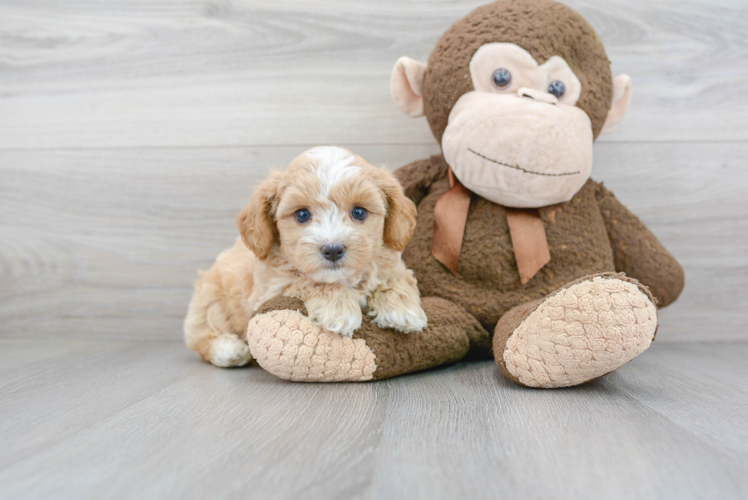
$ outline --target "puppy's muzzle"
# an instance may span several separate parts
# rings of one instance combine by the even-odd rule
[[[323,257],[330,262],[335,263],[343,258],[346,250],[342,244],[327,244],[322,246],[320,250]]]

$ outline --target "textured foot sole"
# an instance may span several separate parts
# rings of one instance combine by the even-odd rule
[[[377,367],[374,354],[363,339],[355,339],[328,332],[311,323],[307,317],[297,311],[289,310],[276,310],[260,314],[251,319],[248,326],[247,337],[251,353],[262,368],[279,377],[287,380],[313,382],[348,382],[372,380]]]
[[[506,370],[525,386],[547,388],[577,385],[610,373],[638,355],[649,347],[657,327],[656,307],[649,297],[636,283],[613,277],[597,277],[563,288],[549,297],[518,326],[507,342],[503,357]]]

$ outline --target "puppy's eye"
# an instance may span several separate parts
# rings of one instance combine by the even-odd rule
[[[295,212],[295,219],[299,224],[303,224],[310,220],[311,216],[310,210],[306,209],[300,209]]]
[[[368,211],[365,209],[361,207],[354,207],[352,211],[351,212],[351,217],[356,220],[361,221],[365,221],[368,216]]]

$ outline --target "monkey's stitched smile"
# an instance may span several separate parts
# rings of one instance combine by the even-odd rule
[[[497,164],[503,166],[514,169],[519,170],[525,173],[529,174],[554,177],[559,176],[567,176],[576,175],[580,174],[580,171],[569,172],[561,173],[550,173],[538,172],[525,169],[516,165],[507,164],[487,157],[477,152],[470,148],[467,148],[469,152],[470,152],[486,160]]]

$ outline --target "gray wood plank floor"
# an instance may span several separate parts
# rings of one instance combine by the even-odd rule
[[[370,499],[415,498],[444,499],[469,498],[740,499],[748,494],[748,343],[656,343],[649,351],[610,376],[581,387],[550,391],[522,389],[505,380],[493,362],[472,362],[375,383],[315,385],[283,382],[259,368],[219,369],[206,364],[177,342],[0,339],[0,498],[239,498]]]

